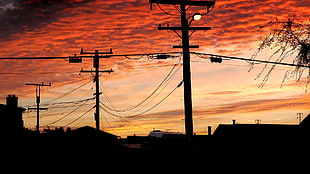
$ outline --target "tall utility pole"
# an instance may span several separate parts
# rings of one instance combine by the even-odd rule
[[[182,46],[181,46],[183,50],[183,69],[184,91],[184,103],[185,125],[185,130],[186,134],[192,136],[193,134],[193,127],[192,106],[192,98],[191,79],[190,56],[190,52],[189,47],[190,49],[189,40],[189,30],[209,30],[212,28],[210,27],[191,27],[189,26],[191,22],[189,24],[186,13],[187,8],[186,8],[188,5],[193,6],[204,6],[208,8],[214,6],[215,2],[213,1],[198,1],[176,0],[149,0],[149,4],[150,3],[152,8],[152,3],[162,4],[179,5],[181,16],[181,27],[163,27],[159,26],[158,29],[161,30],[174,30],[172,31],[181,30],[182,32]]]
[[[95,97],[96,101],[95,110],[94,117],[96,124],[96,129],[100,130],[100,115],[99,111],[100,107],[100,99],[99,99],[101,92],[99,92],[99,73],[102,72],[106,72],[110,73],[114,71],[112,70],[113,69],[109,70],[100,71],[99,68],[100,61],[98,60],[101,58],[108,58],[111,56],[105,55],[99,55],[102,54],[113,54],[112,50],[111,48],[109,52],[100,52],[97,50],[94,51],[96,52],[84,52],[82,48],[80,54],[94,54],[93,59],[93,66],[95,69],[95,71],[89,70],[91,71],[85,71],[81,70],[80,72],[86,72],[90,73],[94,72],[95,74],[94,80],[96,88]],[[90,57],[88,56],[80,56],[83,57]]]
[[[40,108],[40,90],[41,86],[51,86],[51,83],[47,84],[44,84],[43,82],[41,83],[34,84],[32,83],[27,83],[24,85],[31,85],[36,86],[36,101],[37,107],[35,108],[27,108],[31,110],[31,109],[35,109],[37,112],[37,117],[36,132],[40,133],[39,132],[39,127],[41,126],[39,126],[40,110],[47,110],[47,108]]]

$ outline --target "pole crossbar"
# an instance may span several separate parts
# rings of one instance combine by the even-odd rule
[[[85,73],[90,73],[95,72],[97,71],[88,70],[90,71],[84,70],[79,71],[82,73],[84,72]],[[98,71],[99,72],[103,72],[101,73],[108,72],[109,73],[114,72],[111,68],[110,70],[106,70]]]
[[[179,0],[149,0],[149,2],[152,6],[153,3],[162,4],[179,5],[184,5],[201,6],[213,6],[215,3],[215,1],[195,1]]]
[[[159,24],[158,30],[181,30],[182,34],[180,35],[176,32],[182,40],[182,47],[181,45],[183,56],[183,70],[184,92],[184,105],[185,129],[186,135],[191,136],[193,135],[193,127],[192,106],[192,99],[191,76],[190,53],[190,47],[189,40],[190,36],[189,34],[189,30],[210,30],[212,27],[190,27],[190,25],[193,20],[189,22],[187,16],[186,12],[188,8],[186,7],[187,5],[194,6],[204,6],[209,8],[215,5],[215,0],[205,1],[200,1],[180,0],[149,0],[151,10],[153,3],[162,4],[179,5],[181,27],[163,27]]]
[[[30,109],[36,109],[37,113],[37,119],[36,132],[40,133],[39,132],[40,124],[39,118],[40,120],[40,110],[47,110],[47,108],[40,108],[40,90],[41,86],[51,86],[51,83],[47,84],[44,84],[43,82],[41,83],[25,83],[25,85],[29,85],[36,86],[36,101],[37,107],[35,108],[27,108]]]
[[[96,126],[96,129],[100,130],[100,97],[101,93],[99,90],[99,72],[106,72],[110,73],[114,71],[112,69],[108,70],[104,70],[100,71],[99,68],[99,58],[103,57],[106,58],[110,56],[106,55],[103,56],[99,55],[100,54],[113,54],[112,50],[111,48],[109,52],[100,52],[97,50],[94,51],[96,52],[84,52],[82,47],[80,54],[94,54],[93,59],[93,66],[95,69],[95,71],[86,71],[82,70],[80,71],[81,73],[85,72],[89,72],[90,73],[95,72],[95,75],[94,80],[96,88],[96,92],[94,93],[96,101],[94,117]]]
[[[180,27],[163,27],[159,26],[158,29],[159,30],[181,30],[184,28]],[[211,27],[187,27],[189,31],[190,30],[211,30]]]

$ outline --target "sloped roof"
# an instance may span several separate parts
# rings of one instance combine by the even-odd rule
[[[310,128],[310,113],[308,116],[304,118],[300,124],[301,127],[306,128]]]
[[[113,138],[117,138],[118,136],[109,133],[101,130],[99,130],[89,126],[86,126],[82,127],[72,130],[71,131],[69,134],[75,136],[100,136]]]
[[[229,124],[231,125],[225,124],[220,124],[213,134],[215,136],[217,136],[229,138],[245,138],[249,140],[251,139],[264,138],[271,138],[269,139],[278,138],[291,137],[298,134],[299,129],[299,125],[277,124]]]

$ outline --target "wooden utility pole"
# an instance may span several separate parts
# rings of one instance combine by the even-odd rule
[[[102,54],[113,54],[112,50],[111,48],[109,52],[100,52],[97,50],[94,51],[96,52],[84,52],[82,48],[80,54],[94,54],[93,59],[93,66],[95,69],[95,71],[89,70],[91,71],[85,71],[81,70],[80,72],[82,73],[84,72],[93,73],[94,71],[95,75],[94,79],[96,90],[96,92],[94,93],[96,101],[94,117],[96,125],[96,129],[100,130],[100,99],[99,99],[101,92],[99,92],[99,73],[102,72],[106,72],[110,73],[114,71],[112,70],[113,69],[109,70],[100,71],[99,68],[100,61],[98,60],[101,58],[108,58],[111,56],[105,55],[99,55]],[[83,57],[89,57],[87,56],[80,56]]]
[[[189,41],[189,30],[209,30],[212,28],[210,27],[190,27],[190,23],[187,18],[186,12],[187,8],[186,8],[188,5],[193,6],[204,6],[208,8],[214,6],[215,2],[213,1],[198,1],[176,0],[149,0],[150,5],[151,3],[151,9],[152,7],[152,3],[162,4],[179,5],[179,7],[181,15],[181,27],[161,27],[161,24],[158,28],[158,30],[174,30],[172,31],[181,30],[182,32],[182,44],[181,48],[183,49],[183,69],[184,91],[184,103],[185,125],[185,130],[186,134],[192,136],[193,134],[193,128],[192,105],[192,99],[191,78],[190,55],[190,49],[189,51],[190,46]]]
[[[51,86],[51,83],[47,84],[44,84],[43,82],[41,83],[34,84],[32,83],[27,83],[24,85],[31,85],[36,86],[36,101],[37,107],[35,108],[28,108],[29,110],[34,109],[37,111],[37,117],[36,132],[37,132],[39,133],[40,124],[39,126],[40,120],[39,122],[40,116],[40,110],[47,110],[47,108],[40,108],[40,90],[41,86]]]

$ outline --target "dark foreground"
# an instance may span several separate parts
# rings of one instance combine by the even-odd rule
[[[298,173],[309,165],[310,143],[303,137],[302,139],[298,138],[290,141],[276,138],[263,141],[236,141],[220,139],[214,139],[206,137],[197,137],[165,141],[154,141],[146,143],[139,148],[128,148],[126,140],[115,139],[107,141],[96,137],[89,136],[79,137],[57,136],[30,136],[26,137],[16,137],[4,138],[2,142],[2,149],[1,154],[3,167],[9,167],[10,173],[15,173],[14,171],[49,173],[70,172],[105,173],[139,172],[148,173],[175,173],[179,172],[206,173],[239,172],[256,173],[261,172],[268,173],[291,172]]]

